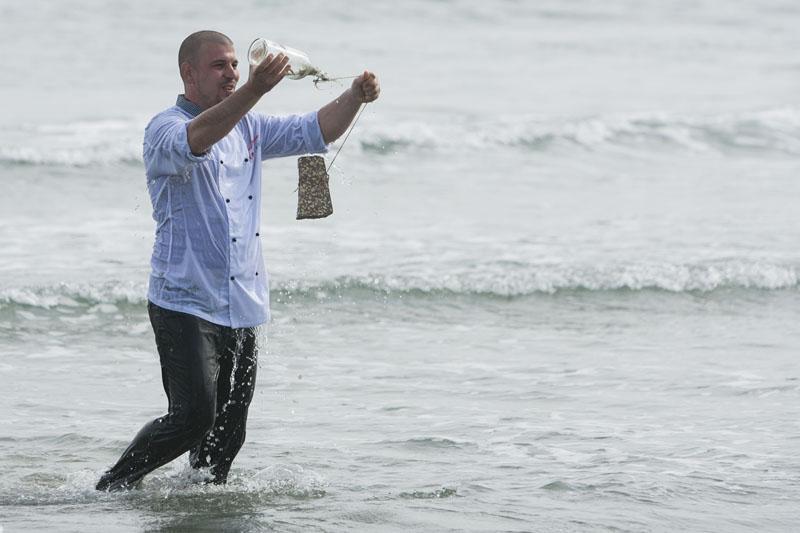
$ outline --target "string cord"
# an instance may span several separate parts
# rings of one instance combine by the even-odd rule
[[[362,103],[360,109],[353,122],[350,126],[344,138],[337,151],[326,170],[326,173],[330,171],[336,158],[339,154],[361,115],[365,109],[368,103]],[[292,194],[296,193],[299,189],[299,187],[294,190]]]
[[[347,140],[353,130],[361,115],[365,109],[368,103],[363,103],[360,108],[360,109],[353,122],[350,126],[343,140],[334,156],[329,165],[326,171],[329,172],[332,167],[335,160],[338,156]]]
[[[319,83],[337,82],[341,80],[349,79],[353,79],[359,77],[359,75],[345,76],[331,78],[327,77],[327,75],[323,73],[315,77],[313,81],[315,88],[319,90]]]

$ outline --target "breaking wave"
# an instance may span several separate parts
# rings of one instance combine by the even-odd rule
[[[17,130],[3,132],[6,137],[0,145],[0,164],[11,165],[83,167],[93,165],[131,164],[142,164],[142,135],[146,122],[141,120],[104,120],[102,121],[85,121],[63,124],[25,125]]]
[[[646,113],[589,117],[574,119],[547,119],[515,117],[492,123],[435,124],[427,122],[392,124],[384,129],[376,127],[359,135],[362,150],[383,154],[410,151],[439,151],[478,150],[486,148],[508,148],[539,152],[580,150],[587,151],[609,151],[622,149],[634,151],[674,151],[732,153],[769,153],[793,155],[800,154],[800,109],[780,108],[755,112],[722,114],[706,116],[686,116],[669,113]]]
[[[525,116],[504,117],[492,122],[461,119],[434,122],[430,120],[373,121],[362,124],[354,134],[362,152],[380,155],[403,153],[449,153],[489,149],[499,149],[541,152],[607,151],[622,150],[647,152],[658,151],[710,152],[715,153],[800,155],[800,108],[785,107],[759,111],[700,116],[669,113],[648,113],[553,119]],[[141,119],[126,120],[86,121],[64,124],[24,126],[14,131],[6,131],[0,147],[0,165],[64,166],[79,167],[94,165],[142,165],[142,135],[146,121]]]
[[[647,290],[674,293],[694,292],[705,293],[723,289],[756,290],[777,290],[796,289],[800,284],[800,265],[732,259],[692,264],[641,263],[597,265],[532,264],[496,262],[459,270],[447,269],[424,275],[405,274],[382,274],[347,275],[324,279],[284,279],[274,275],[272,286],[273,299],[278,303],[286,303],[295,298],[327,299],[339,297],[356,299],[390,295],[429,296],[443,299],[456,295],[497,298],[520,297],[580,292],[643,291]],[[101,312],[112,312],[119,306],[144,304],[146,300],[146,283],[106,283],[100,284],[62,284],[40,287],[14,287],[0,289],[0,310],[11,307],[57,308],[89,307]]]
[[[688,292],[709,292],[720,289],[776,290],[794,288],[800,284],[800,270],[797,266],[737,260],[700,264],[615,264],[594,266],[582,265],[533,265],[521,263],[493,263],[459,271],[450,270],[437,275],[401,275],[373,274],[361,276],[344,276],[325,281],[287,281],[277,286],[278,292],[326,296],[362,290],[386,293],[412,293],[471,295],[498,297],[518,297],[565,292],[586,291],[594,292],[655,290],[675,293]]]

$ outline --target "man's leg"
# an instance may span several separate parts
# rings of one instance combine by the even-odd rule
[[[162,367],[162,381],[169,400],[168,413],[146,424],[134,438],[117,463],[104,474],[96,486],[97,490],[115,490],[130,487],[151,471],[178,457],[198,443],[214,424],[216,400],[216,382],[219,369],[218,356],[221,346],[221,327],[191,315],[167,310],[150,303],[148,308]]]
[[[225,348],[220,356],[220,374],[217,383],[217,409],[214,427],[200,444],[191,450],[190,461],[194,468],[211,467],[212,481],[217,484],[225,483],[232,463],[245,440],[247,413],[254,393],[257,364],[257,338],[255,328],[242,328],[229,331]]]

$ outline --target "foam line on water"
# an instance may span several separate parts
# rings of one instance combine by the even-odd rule
[[[365,120],[354,133],[355,142],[349,149],[373,154],[424,153],[443,154],[488,149],[534,152],[615,151],[622,150],[642,152],[669,151],[700,153],[800,155],[800,108],[783,107],[708,115],[691,115],[657,111],[628,114],[612,114],[578,117],[507,116],[484,122],[458,117],[446,120],[429,117],[374,121]],[[146,121],[140,118],[122,120],[86,121],[62,124],[24,125],[4,132],[0,144],[0,165],[33,165],[78,167],[115,164],[142,165],[142,136]]]
[[[337,275],[327,278],[289,278],[273,277],[272,292],[278,304],[294,297],[330,298],[336,296],[357,298],[364,294],[425,294],[446,298],[450,295],[471,295],[493,297],[516,297],[579,291],[597,292],[654,290],[674,293],[691,292],[709,292],[720,289],[763,290],[778,290],[795,289],[800,285],[800,265],[788,263],[735,259],[690,263],[538,264],[489,262],[468,267],[433,269],[424,273],[398,273],[370,272],[361,274]],[[141,305],[146,302],[146,283],[108,281],[95,284],[59,284],[35,287],[9,287],[0,289],[0,309],[14,308],[24,313],[26,307],[43,309],[87,307],[96,312],[105,312],[105,306]]]

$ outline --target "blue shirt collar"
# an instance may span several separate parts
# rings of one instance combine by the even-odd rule
[[[188,113],[193,117],[195,117],[201,113],[202,109],[196,104],[186,99],[184,95],[180,94],[177,98],[176,105]]]

